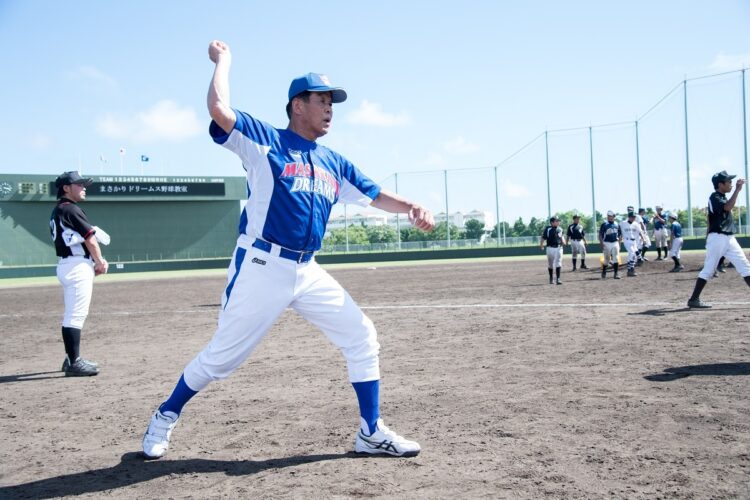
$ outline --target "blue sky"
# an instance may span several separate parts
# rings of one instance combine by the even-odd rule
[[[545,131],[635,121],[684,79],[750,67],[750,1],[479,1],[298,2],[94,1],[0,0],[0,41],[3,47],[1,173],[55,174],[78,166],[87,174],[145,174],[225,176],[243,175],[238,159],[209,140],[205,96],[212,69],[206,50],[211,39],[225,40],[232,48],[231,104],[281,128],[287,124],[284,108],[290,79],[308,71],[322,72],[349,92],[348,101],[335,107],[332,131],[319,141],[339,151],[387,188],[395,189],[393,173],[399,172],[399,191],[441,211],[445,202],[443,170],[448,170],[450,210],[495,209],[492,168]],[[624,125],[594,132],[596,202],[592,202],[587,130],[550,135],[552,210],[624,210],[624,204],[638,204],[632,126]],[[739,72],[725,77],[697,81],[690,89],[692,204],[702,205],[711,190],[707,175],[722,168],[740,172],[743,168]],[[641,126],[643,204],[683,208],[687,201],[681,88],[645,117]],[[502,219],[547,215],[544,138],[499,167]],[[151,160],[141,165],[140,154]]]

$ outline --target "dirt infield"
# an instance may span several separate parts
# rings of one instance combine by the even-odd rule
[[[187,405],[164,460],[143,461],[139,443],[153,409],[167,396],[188,360],[210,339],[216,320],[223,278],[189,278],[97,284],[83,343],[84,355],[101,363],[101,375],[87,379],[64,378],[59,370],[64,353],[59,333],[62,297],[59,286],[0,289],[0,423],[0,498],[47,498],[74,495],[90,498],[529,498],[750,498],[750,291],[733,269],[708,284],[702,297],[716,305],[710,310],[687,310],[685,306],[703,256],[696,253],[685,258],[685,273],[667,273],[671,263],[652,261],[639,269],[639,277],[601,280],[597,271],[568,273],[568,256],[561,286],[549,286],[542,260],[331,270],[378,326],[381,345],[382,413],[390,428],[420,442],[424,452],[412,459],[359,457],[351,452],[358,419],[355,395],[347,379],[344,360],[319,331],[287,311],[249,360],[227,380],[214,383]]]

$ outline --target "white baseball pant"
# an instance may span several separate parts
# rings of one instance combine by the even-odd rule
[[[603,244],[603,249],[604,265],[606,266],[613,262],[618,262],[618,260],[620,245],[619,241],[617,242],[608,242],[604,241]]]
[[[680,252],[683,245],[683,237],[673,238],[670,253],[670,257],[676,257],[678,260],[680,257]],[[715,268],[717,266],[714,266],[714,270]],[[717,261],[718,263],[718,258]]]
[[[623,241],[624,248],[627,252],[627,259],[628,257],[627,265],[627,269],[634,269],[637,260],[638,240],[625,238]]]
[[[586,255],[586,247],[582,240],[571,240],[572,259],[577,259],[578,254],[580,254],[582,259],[585,259]]]
[[[63,287],[64,303],[65,310],[62,323],[63,327],[82,329],[88,314],[92,295],[93,283],[95,275],[94,264],[91,259],[81,256],[73,256],[59,259],[56,271],[57,277]]]
[[[699,278],[707,280],[712,278],[717,267],[719,259],[723,256],[733,264],[736,270],[743,278],[750,275],[750,263],[736,239],[733,235],[727,235],[719,233],[709,233],[706,240],[706,254],[703,268],[699,274]]]
[[[562,264],[563,250],[562,246],[554,247],[546,246],[546,253],[548,264],[548,268],[554,269],[561,266]]]
[[[655,229],[653,233],[657,248],[662,248],[667,246],[667,237],[668,233],[666,229],[662,228],[663,229]]]
[[[194,391],[202,391],[211,381],[226,378],[247,358],[288,306],[323,331],[330,341],[340,349],[347,362],[349,379],[352,383],[379,379],[379,347],[376,330],[372,322],[361,310],[342,286],[313,260],[306,263],[299,263],[279,256],[279,247],[274,244],[270,254],[252,246],[252,241],[241,235],[228,271],[228,282],[222,301],[217,330],[209,343],[184,369],[185,383]]]

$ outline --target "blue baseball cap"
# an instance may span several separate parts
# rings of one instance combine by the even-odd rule
[[[316,92],[332,92],[332,103],[339,103],[344,102],[347,98],[347,92],[341,88],[332,86],[327,76],[322,74],[312,73],[307,74],[296,78],[291,82],[288,96],[290,101],[296,96],[305,91]]]

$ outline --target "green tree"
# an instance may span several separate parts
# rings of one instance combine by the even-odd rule
[[[369,243],[388,243],[397,241],[397,233],[395,228],[387,225],[377,225],[375,226],[368,226],[365,228]]]
[[[450,225],[445,220],[436,224],[434,229],[431,233],[426,233],[426,239],[430,241],[443,240],[447,240],[448,234],[448,228],[450,228],[450,234],[451,240],[458,240],[464,238],[463,231],[457,226],[451,223]]]
[[[427,233],[417,228],[409,226],[411,227],[403,228],[401,230],[401,242],[407,242],[426,241],[429,239],[428,236],[429,233]]]
[[[351,224],[348,229],[342,228],[331,230],[325,240],[328,243],[335,245],[344,245],[347,241],[347,233],[348,235],[348,244],[368,244],[369,240],[367,234],[366,229],[360,225]]]
[[[512,236],[512,227],[506,222],[504,221],[495,225],[490,234],[491,238],[497,238],[503,234],[507,237]]]
[[[478,220],[474,219],[471,219],[466,222],[464,226],[465,238],[468,239],[479,239],[485,233],[484,224]]]
[[[527,228],[521,217],[519,217],[513,225],[512,229],[511,236],[516,237],[525,236]]]

